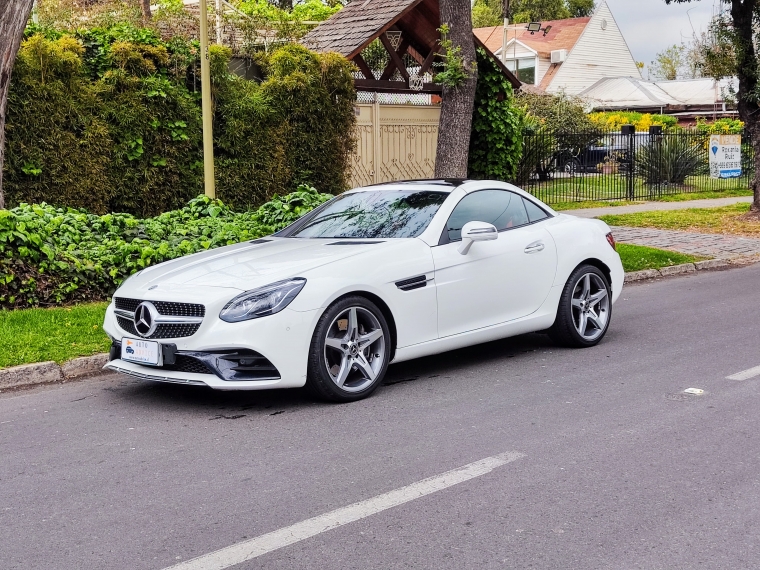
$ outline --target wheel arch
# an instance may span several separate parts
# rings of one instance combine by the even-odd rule
[[[391,339],[391,353],[389,362],[392,362],[395,356],[397,341],[397,331],[395,319],[392,312],[387,304],[382,298],[375,294],[362,290],[358,290],[345,293],[333,301],[330,305],[343,299],[349,297],[358,296],[363,297],[375,304],[379,308],[387,322],[390,329]]]
[[[611,289],[613,285],[612,278],[612,273],[610,267],[602,261],[596,258],[587,258],[576,265],[570,273],[571,276],[580,266],[585,265],[591,265],[597,267],[605,276]]]

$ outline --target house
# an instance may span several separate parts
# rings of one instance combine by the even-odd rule
[[[725,79],[719,82],[711,78],[664,81],[647,81],[634,77],[611,77],[601,79],[579,94],[594,111],[635,111],[676,116],[681,124],[692,124],[698,116],[713,119],[738,116],[731,94],[737,91],[737,80],[732,78]]]
[[[641,78],[640,70],[607,4],[604,0],[590,17],[541,22],[542,31],[530,33],[526,24],[509,25],[506,31],[506,40],[503,26],[475,29],[476,36],[511,69],[524,84],[533,85],[542,91],[553,93],[562,91],[573,96],[580,93],[605,77],[627,76]]]

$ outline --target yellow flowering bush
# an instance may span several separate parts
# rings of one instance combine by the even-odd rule
[[[634,125],[637,132],[647,132],[651,126],[656,125],[662,126],[665,130],[677,127],[677,118],[663,115],[644,114],[636,112],[627,112],[617,111],[615,112],[601,112],[593,113],[589,115],[590,120],[597,126],[606,130],[619,131],[622,126],[627,125]]]

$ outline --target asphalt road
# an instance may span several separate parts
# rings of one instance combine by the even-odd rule
[[[615,308],[611,330],[600,347],[577,351],[554,348],[544,336],[529,335],[392,367],[384,387],[368,400],[350,405],[315,404],[298,391],[223,394],[190,387],[152,384],[117,376],[0,395],[0,569],[161,569],[506,452],[518,452],[517,459],[470,479],[272,551],[234,568],[375,568],[746,569],[760,566],[760,376],[743,381],[726,380],[726,376],[760,365],[760,264],[730,271],[705,273],[627,287]],[[706,390],[700,397],[682,393],[690,387]]]

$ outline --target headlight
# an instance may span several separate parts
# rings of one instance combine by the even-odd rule
[[[220,313],[219,318],[227,322],[238,322],[268,316],[279,312],[289,305],[305,285],[307,279],[299,278],[295,278],[278,282],[267,286],[249,291],[239,295],[226,304]]]

